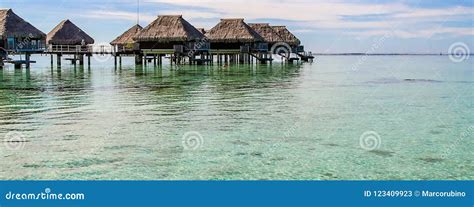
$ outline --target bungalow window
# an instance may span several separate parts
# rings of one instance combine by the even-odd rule
[[[15,42],[15,38],[13,37],[8,37],[7,40],[7,49],[11,49],[10,50],[14,48]]]

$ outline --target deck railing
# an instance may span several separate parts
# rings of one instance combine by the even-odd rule
[[[49,45],[46,51],[48,52],[61,53],[98,53],[100,54],[120,52],[124,51],[124,48],[118,48],[118,49],[110,45],[88,45],[84,46],[80,45]]]
[[[115,53],[132,52],[138,50],[140,50],[139,49],[138,45],[133,44],[129,44],[127,45],[120,45],[110,46],[112,51]],[[106,47],[105,50],[108,50]],[[102,49],[104,49],[103,47]]]
[[[117,51],[114,51],[114,47],[110,45],[90,45],[90,47],[89,45],[91,52],[98,53],[112,53]]]
[[[54,52],[73,53],[81,53],[92,52],[92,46],[88,45],[87,46],[77,45],[49,45],[47,51],[48,52]]]

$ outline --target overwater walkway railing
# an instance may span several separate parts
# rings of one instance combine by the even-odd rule
[[[71,45],[49,45],[46,51],[46,52],[57,53],[91,53],[92,51],[92,46]]]
[[[85,53],[94,54],[111,54],[123,51],[125,51],[121,48],[116,48],[112,46],[108,45],[88,45],[84,46],[80,45],[49,45],[46,51],[44,52],[51,53],[68,53],[87,54]]]

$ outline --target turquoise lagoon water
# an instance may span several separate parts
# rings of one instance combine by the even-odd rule
[[[51,69],[48,57],[35,56],[37,63],[29,70],[15,70],[10,67],[0,72],[0,137],[3,141],[0,147],[0,179],[107,179],[146,180],[150,179],[181,180],[233,179],[332,180],[346,179],[357,180],[389,180],[474,179],[474,90],[473,57],[458,64],[444,56],[320,56],[313,64],[253,66],[171,66],[136,68],[127,58],[121,68],[115,69],[111,60],[101,63],[94,60],[90,69],[63,64],[62,70]]]

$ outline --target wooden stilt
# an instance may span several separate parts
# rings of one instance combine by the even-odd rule
[[[80,54],[78,54],[79,64],[81,66],[85,65],[84,64],[84,55]]]
[[[139,54],[136,54],[135,57],[135,64],[138,65],[142,65],[143,63],[143,55]]]
[[[57,59],[57,66],[58,68],[61,67],[61,61],[62,55],[60,54],[58,54],[56,55]]]
[[[26,69],[30,69],[30,58],[31,54],[27,53],[25,54],[26,68]]]

